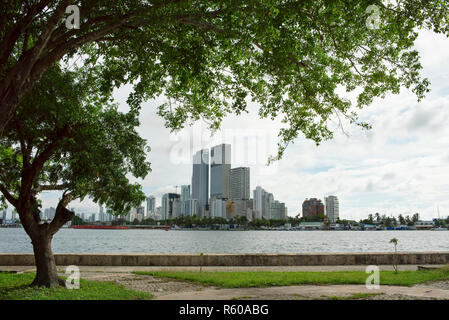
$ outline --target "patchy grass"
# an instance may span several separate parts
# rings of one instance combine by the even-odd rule
[[[52,288],[32,288],[28,285],[33,281],[35,274],[31,273],[16,274],[12,273],[0,273],[0,300],[132,300],[149,299],[153,298],[150,294],[126,289],[123,286],[110,282],[91,281],[80,279],[80,289],[74,289],[70,290],[64,287]]]
[[[309,272],[204,272],[199,272],[191,271],[187,272],[167,271],[148,272],[140,271],[136,271],[135,274],[175,279],[225,288],[260,287],[302,285],[332,285],[355,284],[365,284],[368,274],[362,271]],[[445,280],[449,280],[449,269],[438,269],[434,270],[400,271],[396,273],[393,271],[380,271],[380,285],[390,285],[411,286],[420,283]]]
[[[333,300],[352,300],[367,299],[376,296],[385,294],[383,293],[356,293],[349,296],[344,297],[340,296],[331,296],[330,299]]]
[[[237,300],[250,299],[255,297],[252,296],[235,296],[234,298],[233,296],[231,300]]]

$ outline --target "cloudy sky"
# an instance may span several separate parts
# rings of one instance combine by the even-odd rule
[[[191,157],[196,150],[225,142],[232,145],[232,166],[251,166],[251,191],[258,185],[274,194],[275,199],[286,203],[289,215],[293,216],[300,212],[303,199],[313,197],[322,198],[330,194],[338,196],[340,203],[340,217],[348,219],[359,219],[376,212],[388,215],[411,214],[419,212],[424,219],[436,217],[438,207],[441,216],[449,216],[449,38],[423,31],[415,44],[422,57],[423,76],[429,78],[432,90],[422,102],[418,103],[415,96],[405,88],[401,94],[377,100],[369,107],[360,112],[361,119],[372,124],[372,129],[368,131],[346,124],[343,131],[338,129],[334,139],[318,146],[301,136],[287,150],[283,159],[268,167],[266,163],[268,156],[275,154],[279,121],[263,120],[257,118],[257,105],[251,105],[249,114],[240,117],[230,116],[223,121],[222,130],[211,137],[204,124],[198,122],[192,127],[176,135],[165,128],[162,119],[156,115],[156,107],[161,100],[146,102],[142,108],[140,132],[153,150],[147,155],[153,170],[141,183],[146,194],[156,196],[158,204],[163,193],[176,191],[176,186],[190,184],[192,171]],[[81,202],[73,202],[70,206],[81,212],[98,212],[98,207],[88,200]],[[42,194],[43,208],[56,205],[60,194],[49,192]],[[127,110],[125,100],[131,88],[123,87],[116,91],[116,99],[122,109]]]

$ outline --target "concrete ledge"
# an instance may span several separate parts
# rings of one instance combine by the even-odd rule
[[[60,266],[72,265],[85,266],[201,266],[316,266],[367,265],[388,265],[393,263],[394,253],[375,252],[373,253],[311,253],[253,254],[206,254],[202,257],[198,254],[55,254],[56,264]],[[398,265],[437,264],[449,264],[449,252],[401,252],[396,255]],[[34,254],[0,254],[0,266],[34,266]]]

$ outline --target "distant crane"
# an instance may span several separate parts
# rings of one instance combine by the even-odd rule
[[[177,192],[179,186],[177,185],[175,186],[176,190],[176,194],[178,194],[178,190]]]

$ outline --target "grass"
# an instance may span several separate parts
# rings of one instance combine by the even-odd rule
[[[152,272],[136,271],[135,274],[175,279],[225,288],[263,287],[278,286],[301,285],[332,285],[355,284],[365,284],[368,274],[362,271],[309,272],[209,272],[191,272],[162,271]],[[380,285],[389,285],[412,286],[419,283],[444,280],[449,279],[449,269],[444,269],[409,271],[380,271]]]
[[[64,287],[52,288],[32,288],[28,285],[33,281],[35,274],[31,273],[16,274],[12,273],[0,273],[0,300],[125,300],[148,299],[152,298],[151,294],[125,289],[123,286],[110,282],[91,281],[80,279],[80,289],[74,289],[70,290]]]

